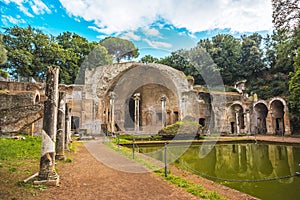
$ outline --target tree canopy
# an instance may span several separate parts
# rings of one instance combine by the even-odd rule
[[[2,42],[2,35],[0,35],[0,66],[5,64],[7,60],[7,52]],[[0,68],[0,76],[5,77],[9,76],[7,75],[9,74],[1,69],[3,68]]]
[[[133,59],[131,58],[136,58],[140,55],[139,54],[138,50],[132,42],[127,40],[115,37],[108,37],[102,40],[101,40],[99,44],[105,47],[110,55],[112,55],[114,58],[118,63],[124,58],[128,60]]]
[[[7,59],[7,52],[2,42],[2,35],[0,35],[0,65],[2,65],[6,63]]]
[[[99,65],[112,63],[112,59],[105,48],[106,47],[101,46],[96,42],[90,42],[86,39],[74,33],[68,32],[64,32],[56,37],[51,35],[49,36],[45,34],[40,30],[33,28],[30,26],[24,28],[16,26],[15,27],[5,28],[5,33],[3,37],[3,41],[8,53],[7,54],[7,60],[6,64],[3,68],[9,69],[11,75],[15,77],[19,76],[28,77],[33,77],[36,81],[41,81],[45,80],[45,73],[48,65],[56,65],[60,67],[60,75],[59,79],[61,83],[69,84],[74,82],[81,66],[85,63],[82,70],[83,70],[87,67],[91,68],[98,64]]]

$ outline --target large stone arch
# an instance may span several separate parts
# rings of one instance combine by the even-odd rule
[[[276,135],[290,135],[291,133],[290,128],[290,124],[288,112],[288,108],[286,102],[283,98],[279,97],[274,97],[269,101],[269,105],[268,105],[270,116],[269,115],[270,121],[270,132]]]
[[[86,69],[85,74],[86,98],[103,98],[103,96],[107,95],[110,90],[115,87],[118,83],[120,84],[121,77],[127,74],[128,78],[135,78],[129,81],[135,81],[136,84],[140,81],[145,81],[131,71],[133,69],[138,68],[141,70],[137,70],[142,74],[149,74],[149,70],[153,69],[152,72],[159,72],[155,75],[162,75],[162,79],[159,79],[158,82],[163,85],[168,84],[173,85],[179,95],[183,92],[188,90],[188,83],[185,76],[183,72],[174,69],[168,66],[160,64],[153,63],[147,64],[131,62],[126,63],[119,63],[102,66],[92,69]],[[155,79],[160,78],[157,76],[153,78]],[[152,80],[152,82],[157,82],[157,80]]]
[[[124,129],[125,119],[129,117],[129,120],[133,120],[130,114],[132,107],[132,98],[135,93],[139,93],[143,95],[142,89],[153,87],[153,95],[166,95],[167,101],[167,118],[168,122],[172,121],[178,115],[182,118],[186,115],[193,115],[197,116],[197,112],[190,113],[186,112],[183,114],[182,108],[184,103],[182,100],[182,96],[190,91],[186,77],[184,73],[165,65],[157,64],[147,64],[130,62],[130,63],[113,64],[104,66],[101,66],[94,69],[87,69],[85,72],[85,84],[86,98],[92,99],[100,105],[96,108],[100,114],[100,119],[107,124],[115,122],[111,122],[112,117],[110,102],[110,94],[114,94],[114,110],[118,112],[118,122],[122,122],[117,126]],[[149,123],[150,118],[154,120],[156,111],[144,110],[156,107],[156,110],[162,106],[160,105],[154,105],[158,102],[153,102],[153,106],[143,105],[143,98],[141,95],[139,103],[141,103],[140,107],[141,117],[144,121],[139,123],[140,125],[153,124],[153,122]],[[189,95],[189,101],[193,99],[193,95]],[[174,105],[171,107],[168,105],[170,104]],[[195,109],[189,108],[191,110],[195,111]],[[120,113],[122,113],[122,117],[120,117]],[[131,108],[129,105],[131,102]]]

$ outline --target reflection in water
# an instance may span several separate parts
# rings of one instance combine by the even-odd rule
[[[268,144],[261,144],[248,143],[244,144],[219,144],[214,146],[210,145],[191,145],[181,157],[174,162],[174,164],[180,167],[186,165],[196,171],[220,178],[239,180],[256,180],[291,175],[298,171],[298,165],[300,162],[300,146],[288,146]],[[293,177],[291,178],[273,181],[257,182],[241,182],[237,183],[225,182],[221,182],[224,184],[244,192],[263,199],[296,199],[299,197],[298,190],[300,183],[300,177]],[[161,160],[163,159],[163,155],[162,151],[156,151],[161,147],[144,147],[142,151],[157,159]],[[177,155],[177,152],[186,147],[178,146],[168,146],[168,157],[170,162],[172,156]]]

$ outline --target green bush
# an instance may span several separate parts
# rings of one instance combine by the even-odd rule
[[[202,127],[201,125],[194,121],[179,121],[175,123],[162,128],[159,132],[158,134],[164,137],[164,136],[167,137],[179,135],[185,136],[183,135],[193,135],[197,136],[201,135],[199,134]]]

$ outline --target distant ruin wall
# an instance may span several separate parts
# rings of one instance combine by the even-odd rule
[[[35,94],[31,92],[22,92],[24,93],[12,94],[0,94],[0,110],[14,108],[18,107],[22,107],[32,105],[34,104]]]
[[[18,133],[23,131],[30,126],[35,122],[42,118],[43,114],[43,105],[39,104],[35,104],[36,93],[32,92],[21,92],[23,93],[6,94],[0,94],[0,134]]]
[[[28,83],[14,82],[0,81],[0,90],[5,90],[17,92],[15,91],[39,91],[41,94],[44,93],[45,88],[45,84],[43,83]]]
[[[18,133],[23,131],[37,121],[43,117],[43,106],[41,105],[30,105],[32,106],[17,107],[9,109],[0,110],[0,134]]]

